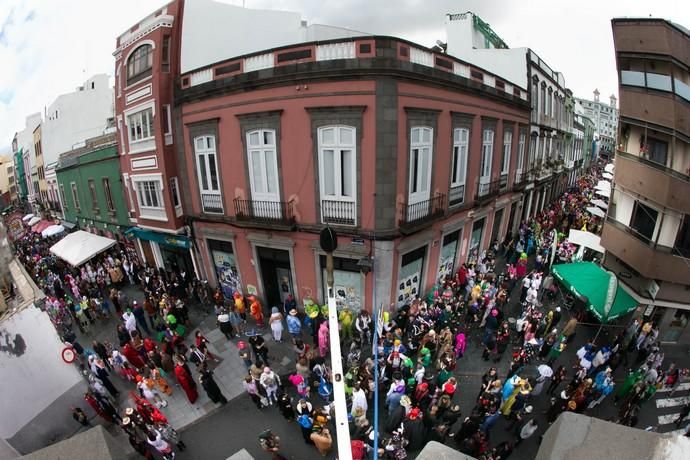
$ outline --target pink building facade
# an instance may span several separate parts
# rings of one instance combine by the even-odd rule
[[[150,266],[164,268],[178,267],[190,273],[194,272],[193,260],[190,250],[191,244],[184,220],[176,157],[175,133],[173,123],[173,99],[175,76],[179,74],[179,56],[183,2],[175,1],[161,8],[131,27],[117,38],[115,52],[115,109],[123,188],[129,208],[129,217],[132,227],[128,232],[141,256]]]
[[[319,248],[318,233],[326,224],[339,234],[339,247],[335,254],[335,287],[339,303],[352,309],[399,306],[418,296],[424,296],[441,277],[476,259],[494,240],[501,240],[518,228],[522,198],[517,171],[524,170],[529,131],[529,105],[526,91],[481,69],[401,39],[366,35],[358,38],[298,44],[237,57],[181,74],[173,105],[173,146],[177,169],[169,168],[177,176],[196,274],[229,295],[235,290],[258,294],[268,306],[280,304],[291,293],[300,302],[310,298],[323,303],[325,292],[325,255]]]

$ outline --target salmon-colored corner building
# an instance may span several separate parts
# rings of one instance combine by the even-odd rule
[[[256,292],[267,306],[278,305],[291,293],[300,302],[309,297],[321,302],[325,293],[325,255],[319,247],[318,232],[328,224],[340,235],[335,256],[335,290],[340,303],[351,308],[398,305],[425,294],[443,275],[474,259],[493,242],[516,230],[522,211],[523,194],[515,180],[526,167],[530,109],[526,89],[453,57],[398,38],[306,24],[294,13],[248,10],[206,0],[173,2],[162,10],[173,18],[171,27],[162,26],[131,44],[118,43],[118,72],[129,70],[128,57],[146,39],[154,42],[150,82],[116,87],[121,146],[139,135],[138,119],[126,103],[150,83],[151,93],[136,100],[136,108],[153,106],[152,126],[155,152],[122,151],[122,166],[132,205],[133,233],[143,256],[152,264],[185,266],[229,295],[233,291]],[[169,31],[169,74],[161,71],[160,43]],[[208,47],[200,36],[212,35],[218,46]],[[229,25],[210,34],[200,33],[219,24]],[[161,196],[159,207],[146,206]],[[124,128],[127,117],[136,125]]]

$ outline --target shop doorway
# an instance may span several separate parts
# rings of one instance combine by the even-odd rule
[[[262,282],[263,288],[263,295],[267,303],[266,307],[281,306],[289,294],[294,294],[294,287],[291,272],[290,254],[288,250],[263,247],[256,248]]]
[[[516,209],[518,204],[517,202],[513,202],[511,205],[509,217],[508,222],[506,229],[506,238],[503,240],[506,240],[513,237],[515,220]]]
[[[173,272],[178,274],[182,271],[185,271],[188,279],[195,273],[189,249],[182,248],[160,244],[159,246],[162,258],[163,258],[165,270],[169,274]]]
[[[481,244],[483,233],[485,218],[481,218],[473,223],[472,232],[470,238],[470,242],[467,260],[468,263],[476,263],[480,252]]]
[[[495,212],[494,217],[491,236],[490,243],[493,246],[494,241],[500,238],[500,230],[503,216],[505,208],[501,208]]]

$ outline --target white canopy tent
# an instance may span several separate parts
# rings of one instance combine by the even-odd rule
[[[600,243],[600,237],[590,232],[571,229],[568,236],[568,241],[579,246],[576,256],[577,260],[582,260],[585,248],[588,248],[604,255],[605,250]]]
[[[591,206],[586,208],[587,211],[594,216],[600,217],[601,218],[605,217],[605,214],[603,210],[599,208],[594,206]]]
[[[595,188],[611,188],[611,184],[610,181],[606,180],[599,180]]]
[[[48,227],[41,232],[42,237],[45,238],[56,235],[65,231],[65,230],[64,226],[60,225],[50,225],[52,226]]]
[[[29,220],[34,217],[34,214],[31,213],[26,215],[21,219],[25,222]]]
[[[50,252],[69,263],[71,265],[76,267],[91,259],[96,255],[106,250],[116,244],[115,240],[93,234],[83,231],[77,231],[66,236],[50,248]]]
[[[35,216],[33,217],[32,217],[28,220],[27,225],[30,227],[34,225],[39,222],[41,221],[40,217]]]
[[[609,163],[604,167],[604,171],[612,174],[614,170],[614,165],[613,163]]]
[[[610,180],[613,179],[613,175],[610,173],[606,172],[602,174],[602,178]]]
[[[598,190],[597,189],[596,194],[602,196],[606,198],[609,198],[611,194],[611,190],[610,189],[608,190]]]
[[[595,199],[591,201],[591,205],[592,204],[599,207],[603,209],[608,209],[608,204],[602,200],[600,199]]]

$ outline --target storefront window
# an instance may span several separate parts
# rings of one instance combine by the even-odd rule
[[[334,257],[334,290],[336,302],[338,310],[348,308],[356,314],[364,307],[364,286],[363,277],[357,264],[358,260],[346,258]],[[326,257],[322,255],[320,258],[320,264],[322,273],[323,291],[324,303],[326,299],[328,291],[326,265]]]
[[[468,255],[467,259],[468,263],[476,263],[478,258],[480,249],[484,226],[485,217],[481,219],[476,221],[475,221],[473,225]]]
[[[439,269],[437,279],[439,283],[447,276],[453,273],[455,266],[455,262],[461,231],[457,230],[444,236],[439,261]]]
[[[236,264],[232,243],[226,241],[212,240],[207,240],[213,265],[216,275],[218,285],[226,298],[231,299],[235,291],[242,292],[242,286],[238,270]]]
[[[424,260],[426,253],[426,245],[407,253],[402,256],[401,265],[398,278],[398,293],[396,298],[398,306],[403,306],[410,303],[414,298],[422,296],[423,282],[422,283]]]

